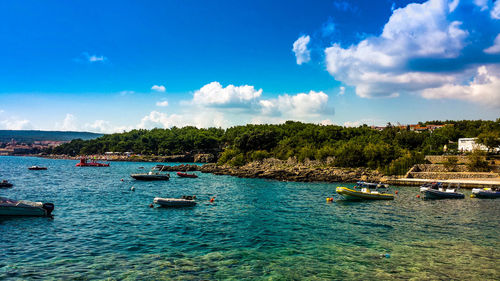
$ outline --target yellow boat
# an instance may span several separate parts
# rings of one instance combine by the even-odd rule
[[[391,200],[395,199],[393,194],[384,193],[380,193],[377,191],[372,191],[368,188],[364,188],[360,190],[351,189],[346,187],[338,187],[337,186],[336,191],[339,195],[342,195],[345,199],[354,200]]]

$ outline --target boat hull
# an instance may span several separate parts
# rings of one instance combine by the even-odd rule
[[[170,179],[169,175],[158,175],[140,174],[132,174],[131,177],[137,180],[148,181],[165,181]]]
[[[466,196],[462,193],[454,192],[448,192],[437,190],[431,189],[427,189],[429,190],[425,190],[424,193],[425,199],[464,199],[465,197]]]
[[[382,193],[376,194],[365,192],[363,192],[347,188],[348,187],[338,187],[337,186],[336,191],[339,195],[342,195],[345,199],[352,200],[393,200],[395,195],[391,194],[384,194]]]
[[[192,207],[196,205],[196,202],[193,200],[182,199],[176,198],[162,198],[156,197],[153,202],[156,204],[160,205],[162,207]]]
[[[498,191],[488,191],[484,190],[474,191],[473,189],[472,195],[473,193],[474,197],[484,199],[491,199],[500,198],[500,192]]]
[[[51,203],[34,202],[26,201],[17,201],[5,198],[0,198],[0,216],[28,216],[45,217],[50,216],[55,206]]]

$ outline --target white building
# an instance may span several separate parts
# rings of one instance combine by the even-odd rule
[[[460,138],[458,141],[458,150],[462,152],[470,152],[474,150],[475,149],[479,149],[484,151],[488,151],[488,149],[486,146],[479,144],[478,144],[475,142],[477,138]]]

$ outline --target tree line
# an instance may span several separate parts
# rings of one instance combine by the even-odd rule
[[[96,139],[85,141],[78,139],[47,151],[47,153],[72,155],[103,154],[108,151],[119,152],[130,152],[146,155],[171,155],[189,153],[213,153],[217,155],[219,164],[242,165],[249,162],[271,157],[285,160],[294,156],[298,161],[311,160],[321,160],[340,167],[366,167],[382,170],[390,174],[398,173],[411,165],[425,161],[423,155],[449,153],[457,153],[457,142],[459,138],[470,137],[478,137],[478,141],[490,147],[500,146],[500,118],[495,121],[484,120],[442,121],[432,121],[419,124],[423,126],[431,124],[447,124],[446,126],[433,130],[417,132],[404,127],[394,126],[390,123],[382,130],[376,130],[365,125],[354,128],[334,125],[322,125],[290,121],[280,124],[251,125],[237,126],[226,129],[217,128],[199,129],[191,126],[180,128],[174,127],[169,129],[135,130],[128,132],[106,135]]]

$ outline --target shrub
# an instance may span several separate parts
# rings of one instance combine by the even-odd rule
[[[486,156],[486,152],[483,151],[478,149],[475,149],[472,153],[468,155],[468,160],[467,167],[468,167],[470,171],[474,171],[479,172],[484,171],[488,171],[488,162],[485,160]]]

